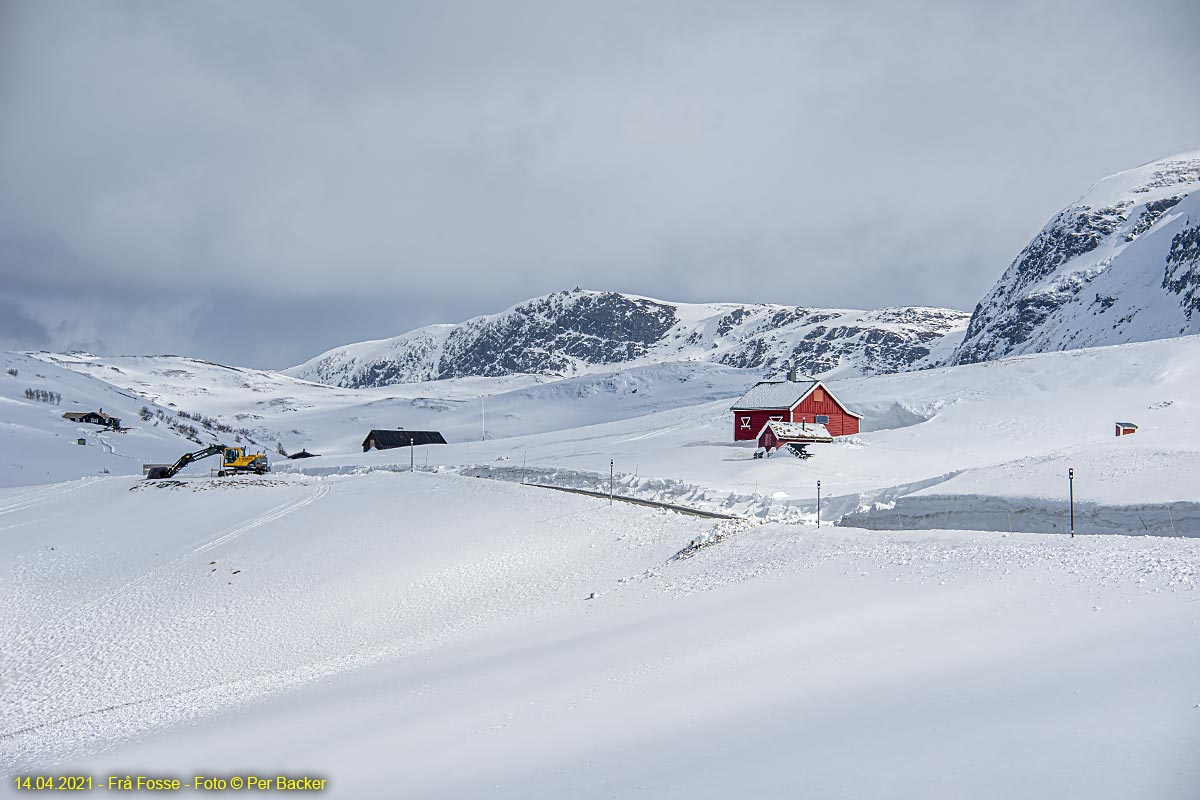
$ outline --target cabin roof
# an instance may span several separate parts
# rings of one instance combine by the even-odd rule
[[[787,410],[799,403],[808,393],[820,383],[815,379],[809,378],[801,381],[762,381],[756,384],[750,389],[732,406],[730,410]]]
[[[65,412],[63,415],[66,419],[77,420],[89,417],[97,417],[106,421],[115,421],[119,419],[106,413],[99,411],[85,411],[83,412]]]
[[[761,437],[769,427],[779,441],[812,442],[833,442],[834,438],[823,424],[776,421],[772,420],[767,422],[759,432],[756,438]]]
[[[440,432],[432,431],[386,430],[372,429],[364,439],[362,444],[365,448],[370,438],[375,440],[376,447],[386,448],[391,447],[406,447],[412,445],[439,444],[447,444]]]

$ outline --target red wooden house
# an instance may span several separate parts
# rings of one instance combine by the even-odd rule
[[[760,381],[742,396],[732,407],[735,441],[756,440],[769,421],[812,423],[823,426],[832,437],[858,433],[861,416],[847,409],[819,380],[808,378],[797,379],[794,373],[789,373],[789,381]]]

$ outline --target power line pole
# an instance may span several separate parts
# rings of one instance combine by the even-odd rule
[[[614,461],[610,459],[610,505],[614,504],[613,503],[614,487]]]
[[[816,522],[818,529],[820,526],[820,518],[821,496],[821,482],[819,479],[816,483],[817,493],[816,516]]]

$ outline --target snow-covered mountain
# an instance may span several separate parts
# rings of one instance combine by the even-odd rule
[[[780,371],[786,364],[822,377],[892,373],[948,357],[966,325],[967,315],[954,309],[903,307],[865,311],[762,305],[672,303],[634,295],[577,289],[530,299],[498,314],[477,317],[460,324],[432,325],[392,338],[341,346],[285,372],[294,377],[348,388],[371,387],[457,377],[526,374],[569,376],[626,364],[631,366],[676,361],[708,361],[731,367]]]
[[[996,285],[976,307],[965,336],[953,359],[953,363],[973,363],[1011,355],[1158,339],[1200,332],[1200,209],[1200,150],[1162,159],[1103,179],[1088,190],[1080,199],[1057,214],[1018,255]]]

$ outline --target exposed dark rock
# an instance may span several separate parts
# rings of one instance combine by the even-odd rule
[[[1166,269],[1161,287],[1180,297],[1180,305],[1185,309],[1189,320],[1200,307],[1200,224],[1183,229],[1173,237],[1171,247],[1166,260]]]

